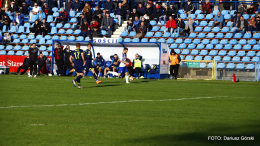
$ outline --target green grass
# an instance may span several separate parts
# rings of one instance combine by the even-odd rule
[[[29,78],[26,76],[0,75],[0,146],[11,145],[59,145],[63,146],[70,145],[86,145],[90,146],[101,145],[129,145],[148,146],[191,145],[206,146],[210,145],[217,146],[232,146],[230,145],[255,146],[260,145],[260,98],[259,91],[260,83],[254,82],[243,82],[233,83],[229,81],[180,80],[136,80],[126,85],[124,79],[103,79],[103,83],[98,85],[94,83],[94,79],[87,77],[82,79],[81,85],[85,88],[81,90],[73,87],[71,81],[75,77],[45,77]],[[208,136],[254,136],[254,141],[208,141]],[[186,99],[184,100],[171,100],[159,101],[165,99]],[[129,101],[127,102],[120,102],[108,103],[114,101]],[[213,97],[211,98],[204,98],[198,99],[198,97]],[[36,106],[38,105],[55,105],[53,106]],[[79,104],[81,103],[96,103],[94,104]],[[130,102],[130,100],[139,100]]]

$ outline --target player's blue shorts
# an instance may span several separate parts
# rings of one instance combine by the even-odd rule
[[[90,63],[86,62],[85,66],[84,64],[84,68],[87,72],[88,71],[94,68],[91,62]]]
[[[119,67],[118,73],[122,74],[128,72],[128,69],[125,67]]]
[[[84,68],[82,64],[74,64],[74,68],[77,73],[83,73]]]

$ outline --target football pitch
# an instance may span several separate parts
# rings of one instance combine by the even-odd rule
[[[0,145],[5,146],[12,145],[16,146],[29,145],[46,145],[50,146],[55,145],[68,146],[85,145],[89,146],[104,145],[116,145],[121,146],[126,145],[149,146],[205,146],[231,146],[235,145],[248,146],[260,146],[260,82],[241,82],[233,83],[229,81],[182,80],[153,80],[143,79],[135,80],[129,84],[125,84],[125,79],[102,79],[103,83],[97,85],[93,78],[88,77],[82,78],[81,83],[83,89],[76,89],[71,82],[76,77],[50,77],[42,76],[35,78],[28,78],[27,75],[20,76],[10,75],[0,75]],[[240,140],[231,140],[237,136]]]

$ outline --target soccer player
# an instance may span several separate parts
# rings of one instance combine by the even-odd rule
[[[88,71],[91,70],[92,72],[92,74],[94,78],[95,79],[97,84],[102,83],[102,81],[99,81],[97,78],[97,76],[95,72],[94,68],[92,64],[92,60],[96,61],[95,60],[95,57],[93,60],[92,55],[92,53],[90,49],[91,49],[91,45],[90,42],[87,46],[87,49],[85,53],[86,60],[84,68],[85,68],[84,74],[87,70]]]
[[[126,66],[130,65],[129,64],[129,62],[127,62],[126,63],[127,57],[128,48],[124,48],[122,54],[121,60],[120,60],[121,62],[119,66],[119,70],[118,73],[114,72],[110,72],[109,70],[108,74],[111,73],[111,74],[121,76],[121,74],[125,73],[126,84],[127,83],[129,83],[129,79],[128,76],[129,74]]]
[[[107,71],[113,70],[114,73],[116,69],[119,65],[120,64],[119,60],[120,61],[117,54],[113,54],[115,55],[111,55],[110,57],[112,61],[110,65],[104,69],[104,77],[105,79],[107,75]]]
[[[97,56],[94,62],[95,66],[95,69],[98,70],[99,74],[98,72],[98,78],[100,75],[101,71],[104,66],[105,61],[101,55],[99,54],[101,53],[97,53]]]
[[[81,89],[82,89],[81,85],[80,84],[80,80],[83,76],[83,72],[84,68],[83,65],[85,65],[85,62],[84,53],[82,49],[80,49],[80,43],[77,43],[76,46],[76,50],[72,51],[70,58],[71,59],[69,59],[72,65],[73,67],[74,65],[75,70],[77,73],[77,77],[74,81],[73,79],[72,82],[74,85],[75,88],[76,86],[76,82],[78,82],[78,88]],[[74,58],[74,64],[72,60],[72,59]]]

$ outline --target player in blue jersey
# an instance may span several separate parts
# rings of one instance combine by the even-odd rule
[[[82,89],[81,85],[80,84],[80,80],[83,76],[83,70],[84,70],[83,66],[85,63],[84,53],[82,49],[79,48],[81,47],[79,42],[78,44],[77,42],[76,46],[76,50],[72,51],[72,52],[69,59],[72,65],[77,73],[77,77],[74,81],[73,79],[72,82],[74,85],[75,88],[76,86],[76,82],[78,82],[78,88],[81,89]],[[74,64],[72,60],[72,59],[74,58]]]
[[[94,68],[92,64],[92,60],[96,61],[95,60],[95,57],[93,60],[92,55],[91,49],[91,45],[90,42],[87,46],[87,50],[85,52],[85,57],[86,59],[84,67],[85,71],[92,71],[92,74],[94,78],[95,79],[97,84],[102,83],[102,81],[99,81],[97,78],[97,76],[95,72]]]
[[[115,72],[117,67],[119,67],[120,62],[118,61],[120,61],[117,54],[113,54],[115,55],[111,55],[110,57],[112,61],[110,65],[104,69],[104,77],[105,79],[107,75],[107,71],[111,71]]]
[[[104,69],[105,60],[103,58],[100,54],[101,53],[97,53],[97,56],[94,62],[94,65],[95,71],[99,72],[98,75],[99,78],[100,76],[101,70]]]

